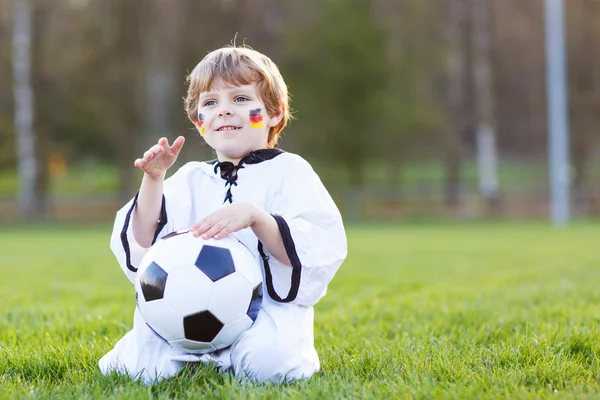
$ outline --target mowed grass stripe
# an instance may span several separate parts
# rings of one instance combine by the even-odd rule
[[[598,327],[600,311],[598,227],[590,222],[557,231],[542,224],[503,223],[478,225],[349,226],[349,257],[329,288],[329,294],[316,306],[315,339],[322,363],[322,372],[309,381],[283,385],[242,385],[228,375],[220,376],[212,366],[189,367],[176,377],[149,388],[118,375],[103,377],[97,369],[97,361],[131,326],[135,293],[108,249],[110,227],[0,227],[2,254],[0,265],[0,398],[388,398],[597,398],[600,394],[600,333]]]

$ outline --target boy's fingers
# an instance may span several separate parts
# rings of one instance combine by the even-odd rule
[[[214,235],[215,240],[216,239],[219,239],[226,236],[231,232],[233,228],[231,223],[229,224],[228,224],[219,232]]]
[[[144,162],[143,160],[138,158],[134,162],[134,166],[140,168],[138,167],[142,167]]]
[[[211,227],[208,231],[203,234],[202,233],[202,238],[205,239],[211,238],[223,230],[228,224],[227,222],[221,221]]]
[[[177,155],[183,146],[185,141],[185,139],[183,136],[179,136],[173,143],[173,144],[171,147],[172,151]]]
[[[212,225],[213,224],[207,221],[201,221],[194,225],[191,229],[191,230],[195,237],[200,235],[209,229]]]

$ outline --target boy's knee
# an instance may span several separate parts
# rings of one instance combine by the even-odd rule
[[[279,343],[263,343],[259,344],[242,342],[237,344],[233,350],[231,356],[232,365],[235,375],[242,380],[248,380],[262,382],[272,382],[277,383],[300,379],[309,379],[318,369],[318,364],[310,360],[310,357],[305,357],[297,350],[287,346],[283,346]]]

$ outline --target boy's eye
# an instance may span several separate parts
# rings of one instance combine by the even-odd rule
[[[244,102],[250,100],[246,97],[242,96],[238,96],[233,100],[236,102]]]
[[[203,106],[211,106],[216,105],[216,101],[212,100],[208,100],[203,103]]]

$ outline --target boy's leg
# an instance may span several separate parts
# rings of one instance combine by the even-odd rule
[[[268,303],[261,309],[253,326],[240,337],[232,347],[231,354],[231,360],[233,371],[238,378],[243,380],[279,382],[310,378],[319,368],[319,360],[314,345],[313,327],[314,311],[312,307],[308,308],[291,304]]]
[[[107,374],[113,371],[130,375],[133,379],[140,379],[147,383],[173,376],[182,368],[184,362],[170,360],[172,347],[156,336],[145,323],[136,308],[134,316],[134,328],[118,341],[113,349],[100,359],[99,366],[102,373]]]
[[[117,343],[113,349],[100,359],[99,366],[102,373],[107,374],[113,371],[130,375],[133,379],[139,379],[148,384],[166,378],[174,376],[184,366],[185,362],[215,362],[225,369],[229,368],[229,357],[213,357],[211,353],[200,356],[189,354],[172,347],[156,335],[146,324],[136,308],[134,316],[134,328],[129,332]]]

